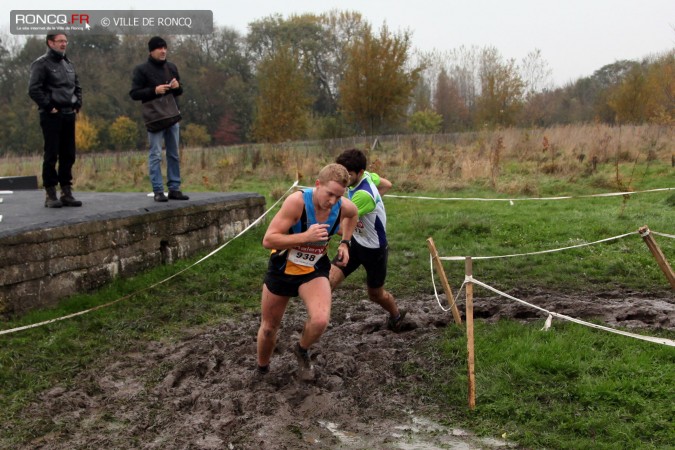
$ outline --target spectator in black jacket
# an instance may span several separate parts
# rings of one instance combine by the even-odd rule
[[[72,194],[72,167],[76,159],[75,130],[76,115],[82,107],[82,90],[73,65],[66,55],[68,39],[64,33],[46,35],[47,52],[32,63],[30,68],[29,95],[39,108],[40,122],[44,139],[44,154],[42,172],[43,185],[46,191],[45,207],[56,208],[63,206],[81,206],[82,202],[75,199]],[[56,185],[61,187],[60,200],[56,195]]]
[[[166,202],[170,199],[177,200],[186,200],[190,199],[180,191],[181,182],[178,150],[179,134],[179,122],[175,123],[160,131],[148,131],[149,147],[149,175],[154,194],[154,200],[158,202]],[[145,103],[165,95],[173,95],[176,100],[183,92],[179,74],[176,65],[167,61],[167,43],[162,37],[151,37],[148,43],[149,57],[147,61],[135,67],[133,73],[132,86],[129,94],[132,99]],[[168,199],[164,192],[161,165],[162,157],[162,139],[166,148]]]

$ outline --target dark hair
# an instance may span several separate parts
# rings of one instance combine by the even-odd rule
[[[365,154],[360,150],[354,148],[343,151],[336,159],[336,163],[340,164],[347,168],[348,171],[357,173],[367,168],[367,159]]]
[[[54,31],[50,33],[52,34],[47,34],[45,42],[48,47],[48,41],[54,41],[57,35],[63,35],[67,37],[66,33]]]

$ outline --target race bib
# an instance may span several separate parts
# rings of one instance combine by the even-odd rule
[[[325,252],[326,248],[325,246],[318,247],[312,246],[298,246],[289,250],[288,260],[298,265],[304,266],[313,267]]]

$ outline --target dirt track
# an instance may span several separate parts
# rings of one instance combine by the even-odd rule
[[[345,297],[365,299],[364,291],[336,291],[331,325],[312,353],[318,376],[312,383],[295,380],[296,361],[288,349],[297,339],[305,316],[299,301],[293,301],[283,323],[270,373],[264,381],[253,382],[252,375],[255,364],[255,339],[260,316],[249,314],[211,329],[195,331],[177,343],[150,342],[134,353],[124,354],[85,370],[76,387],[53,386],[24,415],[31,421],[43,420],[61,423],[61,432],[42,436],[20,448],[79,449],[89,448],[182,449],[463,449],[513,447],[500,439],[481,439],[463,430],[438,424],[441,414],[410,391],[416,380],[403,374],[401,365],[412,361],[422,366],[429,363],[415,350],[453,321],[450,312],[442,312],[433,296],[398,299],[400,305],[410,311],[403,331],[397,334],[385,329],[384,311],[366,300],[345,300]],[[611,326],[675,328],[675,298],[670,296],[618,293],[580,298],[543,293],[519,297],[541,306],[575,317],[600,319]],[[543,318],[541,314],[502,298],[483,298],[475,301],[475,315],[490,321],[505,316],[521,319]]]

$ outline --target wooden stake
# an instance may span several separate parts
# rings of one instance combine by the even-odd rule
[[[675,289],[675,275],[666,258],[654,239],[648,227],[646,225],[638,229],[638,231],[656,260],[661,269],[670,283],[672,289]]]
[[[468,371],[468,406],[472,411],[475,407],[475,364],[474,341],[473,303],[473,283],[467,281],[466,286],[466,327],[467,339],[468,361],[467,365]],[[472,261],[471,257],[466,257],[465,264],[465,272],[468,277],[472,277]]]
[[[460,313],[455,303],[455,300],[450,286],[434,243],[432,238],[430,237],[427,242],[432,258],[435,267],[442,284],[448,302],[451,308],[454,319],[456,324],[461,325],[462,322]]]

